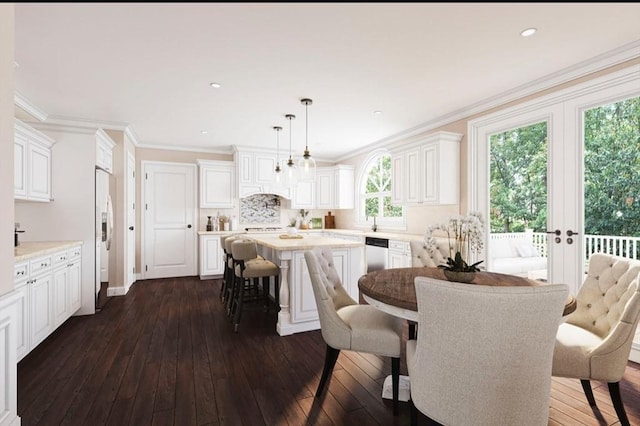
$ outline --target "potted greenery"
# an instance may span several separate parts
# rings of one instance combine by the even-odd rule
[[[479,212],[472,212],[465,216],[455,216],[450,218],[446,224],[433,225],[428,228],[425,235],[425,247],[432,252],[436,249],[436,237],[434,234],[446,235],[449,240],[449,256],[445,264],[438,265],[438,267],[443,269],[446,277],[451,281],[466,282],[473,280],[475,273],[481,270],[479,266],[483,261],[481,260],[474,263],[470,263],[471,254],[480,252],[483,247],[484,227],[484,223]]]

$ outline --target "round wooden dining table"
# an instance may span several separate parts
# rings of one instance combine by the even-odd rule
[[[416,277],[423,276],[443,280],[447,280],[442,269],[435,267],[411,267],[409,268],[396,268],[372,271],[360,277],[358,284],[359,289],[365,301],[381,310],[391,314],[414,322],[418,320],[417,304],[414,281]],[[538,286],[543,285],[547,283],[512,275],[483,271],[476,272],[474,278],[468,285],[507,286]],[[576,310],[577,303],[575,297],[569,295],[564,308],[563,317]]]

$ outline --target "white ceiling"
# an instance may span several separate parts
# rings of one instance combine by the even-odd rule
[[[294,155],[301,154],[305,144],[305,109],[299,99],[307,97],[314,101],[308,108],[308,142],[313,156],[329,159],[351,154],[362,147],[403,134],[453,113],[631,44],[640,50],[640,3],[476,3],[234,3],[91,3],[15,3],[16,92],[49,116],[47,120],[66,119],[95,121],[116,127],[129,125],[142,146],[181,147],[194,150],[231,152],[231,145],[276,148],[275,124],[285,128],[280,135],[280,149],[288,150],[291,123]],[[525,39],[518,34],[527,27],[538,27],[538,34]],[[298,118],[289,124],[283,115],[293,113]],[[210,88],[211,81],[223,84],[219,89]]]

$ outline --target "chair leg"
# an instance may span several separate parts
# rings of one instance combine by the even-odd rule
[[[233,317],[234,321],[234,333],[238,331],[240,321],[242,312],[244,299],[245,281],[244,277],[240,277],[238,284],[237,295],[237,300],[235,310]]]
[[[413,426],[417,426],[417,409],[411,398],[409,399],[410,407],[410,425]]]
[[[608,385],[609,390],[611,399],[620,422],[621,426],[629,426],[630,424],[626,414],[624,406],[621,397],[619,385],[619,382],[609,382]]]
[[[263,294],[264,300],[264,312],[268,312],[269,308],[269,304],[270,282],[270,277],[268,276],[264,276],[266,277],[262,277]]]
[[[393,412],[394,416],[398,416],[398,408],[399,390],[400,362],[400,358],[392,358],[392,386],[393,408]]]
[[[320,397],[324,390],[326,383],[328,379],[331,375],[341,350],[333,348],[327,344],[326,349],[326,353],[323,371],[316,393],[316,398]]]
[[[592,407],[596,407],[596,402],[593,395],[592,389],[590,385],[590,380],[580,379],[585,394],[590,406]]]
[[[410,340],[414,340],[417,338],[416,333],[416,329],[417,323],[413,321],[408,321],[408,339]]]

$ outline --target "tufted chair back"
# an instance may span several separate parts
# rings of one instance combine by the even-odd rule
[[[640,313],[640,297],[638,281],[638,276],[640,272],[640,261],[631,260],[600,253],[590,256],[588,274],[577,295],[577,309],[567,317],[567,322],[587,330],[604,339],[617,327],[619,323],[637,324]]]
[[[316,248],[311,251],[305,252],[305,258],[308,268],[316,301],[323,337],[328,345],[338,348],[350,347],[350,329],[337,314],[337,310],[345,306],[358,304],[348,294],[343,287],[334,265],[332,253],[330,248]]]
[[[450,254],[449,238],[436,238],[436,248],[433,252],[427,249],[423,240],[414,240],[410,241],[411,257],[413,267],[436,267],[445,263]]]

